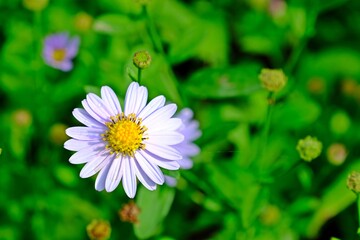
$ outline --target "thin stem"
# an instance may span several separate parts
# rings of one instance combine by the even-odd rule
[[[160,53],[164,55],[164,50],[162,44],[161,39],[158,34],[153,21],[149,14],[148,15],[147,6],[145,5],[143,5],[143,13],[145,16],[148,24],[147,25],[150,37],[153,43],[155,50]]]
[[[138,75],[137,80],[140,85],[141,82],[141,77],[142,69],[138,67]]]
[[[265,120],[261,134],[261,140],[260,138],[259,148],[257,152],[256,157],[258,157],[258,159],[257,163],[260,164],[257,166],[263,166],[264,164],[264,157],[265,151],[266,153],[268,139],[270,130],[271,120],[275,102],[275,97],[273,92],[269,92],[267,99],[268,103],[267,113],[265,119]]]
[[[360,194],[357,194],[357,202],[358,214],[359,224],[358,222],[359,226],[357,232],[357,233],[360,237]]]

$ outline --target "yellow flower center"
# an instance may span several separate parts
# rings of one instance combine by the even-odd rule
[[[122,113],[110,118],[112,122],[107,122],[105,123],[108,129],[103,135],[103,140],[108,142],[106,148],[110,149],[110,154],[114,153],[119,154],[126,156],[134,156],[136,150],[141,149],[145,149],[145,145],[142,141],[145,139],[144,134],[147,129],[146,127],[141,125],[142,121],[141,118],[137,118],[135,114],[130,114],[126,116]]]
[[[53,52],[53,59],[56,61],[63,61],[65,59],[66,55],[66,50],[63,48],[58,48],[60,49],[55,49]]]

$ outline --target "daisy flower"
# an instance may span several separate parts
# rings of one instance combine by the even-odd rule
[[[70,38],[67,33],[60,33],[56,34],[50,35],[45,38],[43,53],[43,58],[46,64],[54,68],[64,71],[70,71],[73,67],[72,59],[77,55],[80,41],[79,37]]]
[[[118,186],[121,180],[125,192],[130,198],[134,198],[137,188],[137,178],[148,190],[155,190],[157,186],[164,183],[164,176],[160,168],[171,170],[177,170],[180,166],[179,162],[182,158],[181,153],[173,146],[182,142],[185,137],[176,130],[181,126],[182,122],[180,118],[172,118],[178,107],[174,104],[165,104],[165,98],[161,96],[156,97],[147,104],[148,93],[146,88],[133,81],[127,89],[123,111],[116,95],[110,87],[105,86],[101,88],[101,98],[90,92],[82,102],[84,109],[76,108],[73,112],[74,117],[86,126],[71,127],[66,130],[67,135],[71,137],[64,145],[67,150],[78,151],[69,158],[70,163],[77,164],[87,163],[80,172],[80,177],[87,178],[98,173],[95,183],[95,189],[99,191],[105,190],[110,193]]]
[[[172,146],[182,154],[183,158],[178,161],[180,168],[184,169],[188,169],[192,168],[193,164],[191,157],[195,156],[200,153],[200,148],[195,144],[193,142],[200,137],[202,133],[199,129],[199,122],[193,119],[193,111],[189,108],[185,108],[179,112],[176,116],[181,119],[183,123],[177,131],[184,136],[184,140],[180,143]],[[176,186],[177,182],[176,178],[171,177],[166,175],[165,178],[166,183],[170,186]]]

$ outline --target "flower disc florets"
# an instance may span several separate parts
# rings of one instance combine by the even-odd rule
[[[104,135],[103,133],[103,140],[108,142],[108,145],[106,147],[110,149],[111,153],[121,154],[123,155],[134,156],[135,151],[141,149],[145,149],[145,145],[143,142],[147,137],[143,137],[145,132],[147,128],[140,123],[142,123],[141,118],[137,118],[135,114],[130,114],[126,117],[123,112],[114,117],[110,117],[112,121],[104,124],[109,128]]]

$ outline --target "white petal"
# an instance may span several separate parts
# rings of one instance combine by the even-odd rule
[[[152,154],[146,151],[140,150],[142,151],[139,151],[141,155],[149,161],[150,161],[161,167],[165,169],[172,170],[178,170],[180,167],[179,163],[175,160],[170,160],[159,157]]]
[[[106,144],[107,143],[100,141],[85,141],[74,139],[68,139],[64,144],[64,148],[71,151],[78,151],[82,149],[90,147],[97,144],[103,144],[104,148]]]
[[[144,141],[145,145],[145,149],[149,152],[160,157],[170,160],[180,160],[182,157],[180,153],[178,151],[171,147],[166,145],[158,145],[149,143]]]
[[[69,162],[73,164],[79,164],[86,163],[90,161],[95,158],[98,158],[98,156],[97,156],[100,152],[104,150],[104,146],[102,145],[94,145],[87,148],[85,148],[75,153],[70,157]]]
[[[149,102],[146,107],[142,109],[140,113],[139,112],[138,117],[142,118],[143,120],[145,119],[151,114],[159,108],[163,107],[165,103],[165,97],[163,96],[158,96]]]
[[[82,101],[82,104],[87,113],[89,113],[89,115],[100,123],[104,125],[107,121],[106,119],[102,117],[97,113],[93,110],[92,109],[89,105],[86,99]]]
[[[163,132],[165,130],[175,130],[179,129],[180,126],[182,126],[182,122],[181,119],[177,118],[170,118],[169,120],[165,122],[161,125],[160,125],[155,128],[148,129],[147,132],[149,134],[159,132]],[[181,132],[179,133],[184,134],[180,131],[177,132]]]
[[[145,158],[138,152],[136,152],[135,155],[135,159],[139,164],[141,168],[147,175],[151,180],[160,185],[164,183],[164,176],[159,167],[150,161],[149,161]]]
[[[105,189],[105,182],[107,178],[108,173],[111,165],[112,165],[110,161],[104,168],[102,168],[96,178],[95,184],[95,188],[97,191],[101,191]]]
[[[148,135],[148,139],[146,141],[153,144],[164,145],[173,145],[181,143],[184,139],[184,136],[181,134],[175,131],[165,131],[163,132],[156,132]]]
[[[99,116],[108,121],[110,121],[110,117],[113,115],[111,113],[104,104],[101,98],[94,94],[93,93],[89,93],[86,98],[87,102],[92,110],[98,114]]]
[[[122,113],[121,107],[118,99],[116,95],[113,90],[109,87],[107,86],[103,86],[101,89],[101,96],[104,103],[108,108],[111,112],[112,116],[116,116],[118,114]]]
[[[134,113],[136,103],[137,99],[137,89],[139,88],[139,84],[135,82],[132,82],[128,88],[126,94],[125,101],[125,105],[124,112],[127,117],[129,114]]]
[[[157,184],[151,180],[148,176],[140,166],[138,162],[136,161],[135,160],[135,164],[136,168],[135,169],[136,175],[140,182],[148,189],[152,191],[156,189],[157,188]]]
[[[71,127],[67,129],[66,130],[66,134],[70,137],[80,140],[98,140],[102,139],[101,134],[105,132],[101,129],[85,127]]]
[[[147,100],[148,96],[148,92],[146,87],[140,86],[137,91],[137,98],[135,102],[136,103],[133,110],[133,113],[137,114],[145,107]]]
[[[148,129],[155,128],[162,125],[172,117],[176,111],[177,107],[176,104],[169,104],[165,106],[158,109],[149,116],[143,120],[143,123]]]
[[[81,108],[75,108],[72,113],[73,113],[73,115],[78,121],[87,126],[90,127],[104,128],[105,126],[96,120],[89,114],[83,109]]]
[[[98,172],[108,164],[113,157],[113,156],[107,154],[109,153],[102,152],[103,153],[98,153],[96,156],[96,158],[94,158],[83,167],[80,173],[80,177],[83,178],[87,178],[92,176]]]
[[[118,186],[123,175],[124,170],[127,170],[123,168],[124,164],[124,159],[122,156],[118,156],[120,157],[115,158],[112,163],[107,176],[105,184],[105,188],[107,192],[111,192]]]
[[[133,159],[129,157],[125,157],[123,158],[124,162],[124,167],[123,172],[124,170],[122,185],[123,183],[124,190],[128,197],[133,198],[134,198],[136,193],[137,187],[136,178],[135,167],[133,164],[134,159]]]

